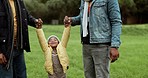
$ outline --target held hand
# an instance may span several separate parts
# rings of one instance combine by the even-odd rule
[[[36,26],[37,29],[41,29],[42,27],[43,22],[40,18],[35,20]]]
[[[7,62],[6,57],[2,54],[4,53],[0,53],[0,64],[6,64]]]
[[[119,53],[117,48],[111,48],[110,53],[111,63],[115,62],[119,57]]]
[[[65,27],[70,26],[72,22],[72,21],[71,17],[66,16],[65,15],[64,22]]]

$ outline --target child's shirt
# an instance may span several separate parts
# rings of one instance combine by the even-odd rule
[[[63,72],[62,65],[60,63],[60,59],[59,61],[58,55],[56,51],[52,51],[52,55],[53,67],[53,71],[54,71],[53,75],[49,74],[49,78],[66,78],[66,74]]]
[[[54,72],[60,73],[58,72],[63,72],[62,65],[60,64],[60,60],[59,60],[57,52],[53,51],[52,53],[52,57],[53,67]]]

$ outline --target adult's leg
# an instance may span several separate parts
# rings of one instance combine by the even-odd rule
[[[26,67],[25,63],[24,54],[23,50],[18,51],[17,49],[14,49],[14,55],[13,66],[14,70],[13,68],[14,76],[14,78],[27,78],[26,71]]]
[[[6,67],[4,65],[0,64],[0,78],[13,78],[13,72],[12,68],[13,70],[12,64],[11,64],[9,69],[6,69]]]
[[[99,45],[95,45],[90,49],[92,49],[92,53],[94,54],[92,54],[95,66],[95,69],[96,77],[93,78],[109,78],[109,73],[110,59],[110,46],[102,44]]]
[[[95,71],[93,59],[91,53],[92,55],[90,48],[91,45],[83,44],[83,56],[84,70],[85,78],[95,78]]]

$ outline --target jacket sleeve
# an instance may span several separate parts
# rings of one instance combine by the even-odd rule
[[[62,46],[66,48],[67,46],[68,41],[70,36],[70,30],[71,26],[67,26],[69,27],[65,27],[63,33],[61,41]]]
[[[48,44],[45,37],[44,33],[42,29],[36,29],[37,34],[40,45],[44,53],[45,61],[45,68],[48,73],[53,74],[52,60],[51,48],[48,47]]]
[[[22,7],[22,12],[25,11],[24,13],[26,13],[28,25],[35,27],[36,27],[35,24],[35,19],[37,18],[35,18],[31,15],[30,14],[26,8],[24,2],[22,1],[21,0],[20,4]],[[26,18],[25,17],[25,19],[26,19]]]
[[[27,16],[28,24],[31,26],[36,27],[35,24],[35,19],[37,18],[35,18],[27,12]]]
[[[121,31],[122,25],[121,17],[120,12],[119,3],[118,5],[118,0],[107,0],[109,1],[108,4],[108,13],[110,21],[112,28],[112,34],[111,43],[111,47],[119,47],[121,43],[120,38]]]
[[[72,25],[71,23],[72,26],[79,25],[80,25],[80,15],[79,15],[75,17],[72,17]]]
[[[36,29],[37,36],[41,47],[44,53],[45,51],[46,53],[46,51],[48,48],[48,44],[43,31],[42,29]]]
[[[84,2],[85,1],[81,0],[80,9],[79,7],[80,12],[78,16],[72,17],[72,25],[71,23],[72,26],[79,25],[81,24],[81,20],[80,16],[82,12],[82,10],[84,7]]]

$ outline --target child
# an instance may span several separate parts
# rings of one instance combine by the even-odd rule
[[[68,68],[69,64],[68,56],[66,52],[66,47],[69,39],[70,33],[70,26],[65,26],[62,37],[61,42],[60,41],[58,37],[54,35],[49,36],[48,40],[46,42],[46,39],[44,35],[44,33],[42,29],[42,25],[38,25],[36,30],[40,45],[44,53],[45,59],[45,68],[48,74],[49,78],[66,78],[66,72]]]

